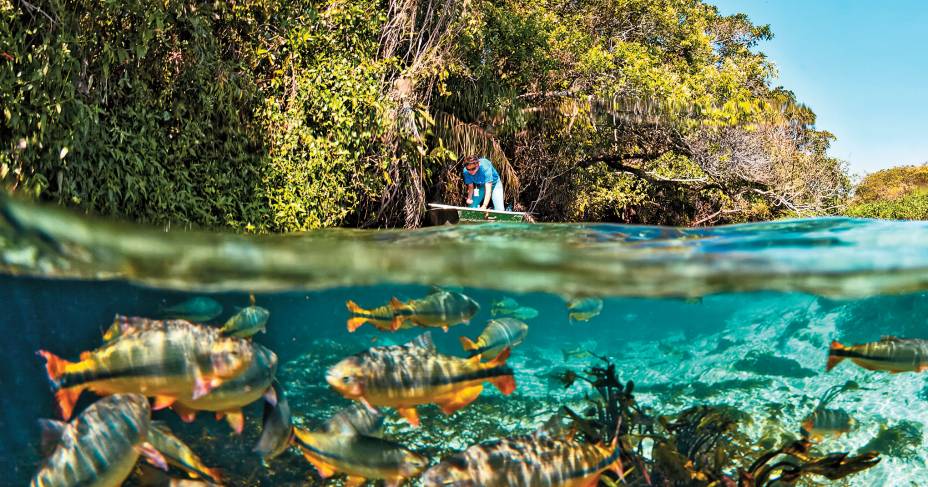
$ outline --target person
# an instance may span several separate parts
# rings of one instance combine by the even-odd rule
[[[465,159],[463,175],[464,182],[467,187],[467,206],[486,210],[492,200],[494,210],[500,211],[504,210],[504,191],[502,182],[497,171],[489,159],[472,156]]]

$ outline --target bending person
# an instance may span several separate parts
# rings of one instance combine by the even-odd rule
[[[464,182],[467,187],[467,205],[472,208],[487,209],[492,200],[494,210],[500,211],[504,210],[504,195],[503,184],[497,171],[489,159],[471,156],[465,159],[463,175]]]

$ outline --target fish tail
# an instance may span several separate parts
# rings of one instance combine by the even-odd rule
[[[506,362],[510,356],[511,348],[506,346],[499,355],[492,360],[486,363],[488,368],[501,368],[506,371],[506,375],[502,375],[491,380],[491,382],[499,391],[505,395],[511,394],[516,389],[516,384],[511,369],[505,366]]]
[[[845,358],[843,351],[848,350],[845,346],[840,343],[836,341],[832,341],[829,349],[829,353],[826,365],[826,372],[831,370],[839,363]]]
[[[368,322],[368,318],[364,317],[352,317],[347,320],[347,329],[349,332],[353,332],[359,328],[359,327]]]
[[[35,353],[42,357],[46,361],[45,365],[48,378],[56,388],[60,388],[62,378],[65,373],[67,366],[72,365],[72,363],[59,357],[52,353],[45,350],[40,350]]]
[[[367,313],[367,310],[361,308],[358,304],[351,300],[347,300],[349,301],[346,301],[346,306],[349,311],[356,314]]]
[[[462,335],[459,339],[463,349],[466,351],[474,351],[478,349],[478,346],[470,339]]]

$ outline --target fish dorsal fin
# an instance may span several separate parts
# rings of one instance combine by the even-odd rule
[[[429,351],[434,352],[436,349],[431,337],[431,332],[425,332],[412,340],[407,344],[416,347],[423,348]]]
[[[40,450],[43,456],[50,456],[57,446],[62,442],[67,425],[65,422],[56,420],[46,419],[39,419],[39,424],[41,431],[41,437]]]

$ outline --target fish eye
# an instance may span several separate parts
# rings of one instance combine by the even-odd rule
[[[352,379],[350,376],[343,376],[342,378],[342,382],[345,384],[347,384],[351,383]]]

